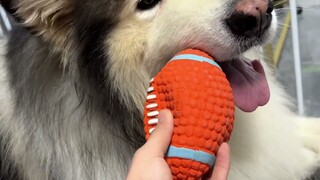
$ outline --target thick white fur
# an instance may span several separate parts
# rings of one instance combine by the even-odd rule
[[[230,180],[248,179],[271,180],[286,180],[302,179],[311,173],[319,163],[320,135],[320,120],[312,120],[300,118],[288,108],[292,105],[291,99],[278,83],[269,67],[263,62],[271,91],[271,98],[268,104],[252,113],[245,113],[237,110],[235,126],[231,142],[232,162]],[[177,0],[163,0],[158,9],[148,12],[148,16],[137,14],[128,6],[121,17],[123,18],[118,30],[114,31],[114,37],[121,43],[115,44],[108,53],[115,52],[130,43],[130,48],[126,49],[126,58],[113,58],[118,60],[114,65],[125,65],[128,61],[119,62],[119,59],[127,59],[137,57],[132,66],[140,69],[139,77],[143,77],[141,74],[148,74],[151,78],[173,54],[182,49],[190,47],[199,48],[206,51],[223,61],[240,55],[236,47],[241,45],[233,39],[232,35],[228,34],[221,23],[224,18],[229,7],[228,2],[220,0],[187,0],[183,1]],[[267,35],[270,40],[276,31],[277,22],[275,17]],[[123,82],[128,78],[118,76],[116,81]],[[257,53],[251,53],[252,59],[260,58]],[[140,62],[146,63],[147,68],[141,70]],[[124,94],[125,99],[136,98],[129,94]],[[128,41],[128,34],[130,38],[135,37],[135,41]],[[139,87],[143,87],[147,81],[142,81]],[[118,88],[123,90],[123,85],[119,84]],[[146,40],[141,45],[137,42]],[[109,39],[110,44],[115,42]],[[138,33],[143,29],[144,33]],[[143,92],[137,90],[138,94]],[[139,59],[144,56],[143,60]]]
[[[286,95],[280,84],[278,84],[271,71],[264,62],[264,65],[271,91],[271,98],[269,103],[265,106],[260,108],[252,113],[245,113],[237,110],[235,127],[231,142],[232,160],[230,179],[263,179],[267,180],[272,179],[301,179],[310,174],[315,166],[319,165],[320,119],[312,120],[305,118],[301,118],[288,109],[292,104],[290,97]]]

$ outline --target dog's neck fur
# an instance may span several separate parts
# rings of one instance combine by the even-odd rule
[[[19,144],[12,144],[14,151],[15,159],[23,158],[19,165],[36,170],[40,168],[45,170],[46,174],[34,178],[47,179],[52,173],[54,178],[59,174],[73,174],[61,172],[65,170],[80,169],[71,162],[77,162],[84,166],[89,166],[95,163],[103,163],[105,169],[98,169],[94,172],[82,172],[84,176],[91,178],[96,175],[98,171],[109,171],[111,178],[113,173],[124,173],[134,151],[144,143],[141,116],[140,112],[126,109],[121,103],[117,93],[112,91],[108,83],[103,84],[104,81],[108,81],[108,77],[99,77],[99,72],[95,72],[96,68],[103,68],[98,59],[81,59],[78,67],[72,67],[73,70],[79,70],[80,78],[68,72],[68,68],[64,70],[61,65],[61,54],[50,51],[50,45],[39,38],[30,34],[24,29],[20,27],[12,31],[13,35],[9,41],[9,51],[7,57],[10,70],[11,86],[17,106],[15,121],[19,121],[20,128],[24,129],[19,138],[23,137],[24,141]],[[29,156],[22,156],[21,153],[28,153],[28,147],[44,146],[38,149],[47,149],[36,157],[30,152]],[[69,159],[70,164],[65,165],[69,168],[63,169],[60,162],[52,156],[59,153],[63,153],[58,156]],[[116,158],[119,162],[118,168],[113,164],[108,164],[108,158]],[[85,53],[79,56],[83,58],[92,57],[100,57]],[[68,152],[68,149],[86,150],[88,152]],[[121,152],[122,148],[131,149],[130,154],[125,151]],[[44,161],[45,167],[36,167]],[[99,78],[100,84],[92,84],[98,80],[94,78]],[[52,168],[59,171],[52,172]],[[117,172],[120,168],[124,172]],[[78,157],[81,153],[84,157]],[[28,173],[28,177],[34,177]],[[75,173],[73,177],[79,177]],[[37,119],[31,117],[42,117]],[[39,163],[29,163],[35,161]],[[72,148],[68,146],[76,146]]]

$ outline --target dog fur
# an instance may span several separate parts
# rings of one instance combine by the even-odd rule
[[[276,31],[277,22],[275,17],[269,30],[259,39],[237,39],[227,30],[222,20],[231,14],[236,0],[221,1],[215,0],[163,0],[151,10],[141,11],[136,9],[137,0],[98,0],[94,1],[78,0],[3,0],[2,3],[9,4],[20,24],[14,27],[4,49],[4,55],[0,62],[0,119],[2,179],[50,180],[57,179],[125,179],[132,155],[145,142],[142,127],[142,112],[149,79],[154,76],[175,53],[186,48],[197,48],[207,51],[221,61],[226,61],[239,56],[251,47],[260,45],[270,39]],[[273,75],[272,69],[265,62],[264,65],[271,91],[270,103],[252,113],[245,113],[237,109],[235,127],[230,143],[232,162],[229,179],[289,180],[302,179],[312,174],[319,164],[320,140],[320,121],[312,119],[302,119],[290,110],[291,101]]]

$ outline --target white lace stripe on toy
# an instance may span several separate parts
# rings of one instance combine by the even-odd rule
[[[156,118],[152,118],[154,119],[150,119],[148,122],[149,125],[153,125],[158,123],[158,119]]]
[[[155,103],[153,103],[146,106],[147,109],[155,108],[159,105]]]
[[[158,115],[159,113],[159,111],[152,111],[148,113],[147,114],[148,117],[153,117]]]
[[[151,100],[156,98],[157,96],[152,94],[147,96],[147,100]]]
[[[149,87],[147,91],[150,92],[154,91],[154,87]]]
[[[149,130],[150,135],[154,130],[156,128],[152,128],[150,129]]]
[[[152,82],[154,81],[154,78],[153,78],[149,81]]]

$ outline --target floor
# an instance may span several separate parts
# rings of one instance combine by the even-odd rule
[[[304,6],[302,14],[298,15],[301,57],[302,77],[305,113],[304,115],[309,116],[316,117],[320,117],[320,49],[320,5],[312,6],[308,6],[311,4],[310,0],[299,0],[304,3],[297,4]],[[290,29],[287,36],[281,58],[279,64],[277,73],[277,77],[283,84],[289,94],[296,100],[296,88],[294,66],[292,44],[291,33],[291,29]]]

